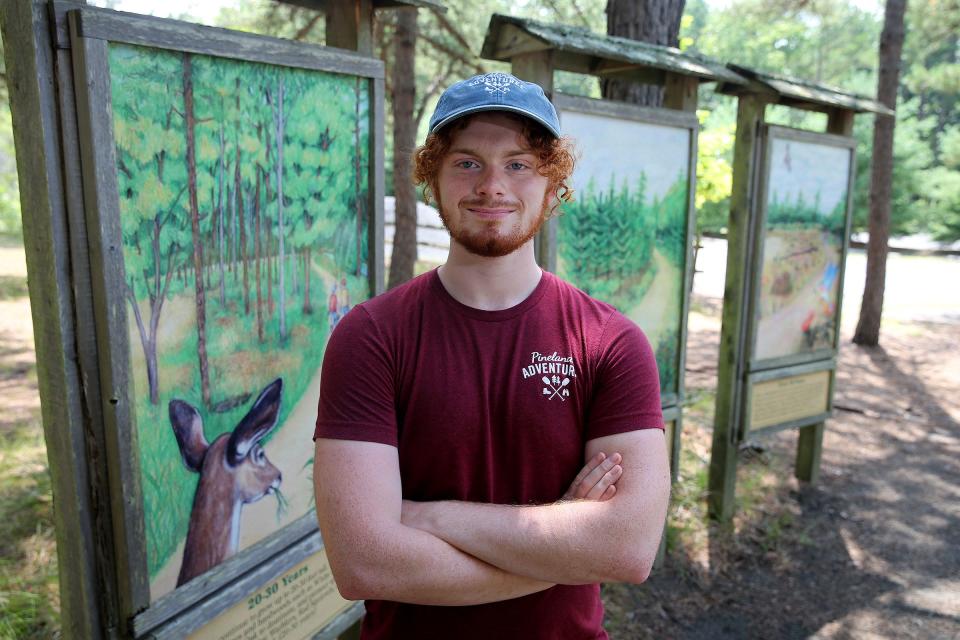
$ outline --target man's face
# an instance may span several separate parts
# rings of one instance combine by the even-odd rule
[[[489,112],[473,116],[466,127],[453,134],[449,150],[441,162],[437,178],[436,192],[442,219],[452,238],[472,253],[487,257],[500,257],[513,252],[532,238],[542,225],[549,200],[547,196],[549,180],[537,172],[537,158],[522,135],[522,126],[517,120],[503,113]]]

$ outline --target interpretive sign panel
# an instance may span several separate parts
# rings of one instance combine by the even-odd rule
[[[356,77],[117,44],[109,47],[110,74],[124,268],[134,422],[138,432],[151,595],[154,600],[309,512],[313,506],[311,437],[319,392],[319,371],[327,335],[352,304],[369,296],[366,261],[369,90],[365,81]]]
[[[757,293],[754,297],[754,325],[751,360],[752,370],[831,357],[836,349],[841,287],[849,223],[853,154],[852,139],[768,126],[766,135],[763,207],[758,222],[756,272]]]
[[[692,114],[633,108],[623,105],[557,96],[562,132],[575,140],[580,156],[572,181],[576,200],[562,207],[557,234],[558,274],[594,297],[614,305],[643,329],[655,352],[665,406],[674,402],[680,391],[688,284],[690,276],[689,232],[691,217],[697,120]]]
[[[76,75],[81,154],[98,338],[108,438],[117,443],[117,494],[124,542],[119,551],[131,592],[127,604],[135,633],[181,638],[222,613],[222,633],[267,633],[262,637],[305,637],[317,632],[345,606],[335,589],[319,545],[313,508],[312,443],[323,353],[330,332],[354,304],[373,295],[382,282],[382,136],[382,63],[356,55],[173,22],[85,9],[68,14]]]

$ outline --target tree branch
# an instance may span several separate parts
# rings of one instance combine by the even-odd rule
[[[318,21],[324,14],[316,12],[310,19],[306,25],[297,31],[293,38],[296,42],[302,40],[307,36],[308,36]]]
[[[472,54],[472,49],[469,43],[465,37],[447,18],[442,12],[435,8],[431,7],[430,9],[434,16],[443,28],[454,37],[457,41],[466,51],[470,51]]]
[[[451,60],[445,72],[440,76],[434,79],[424,92],[421,100],[415,112],[414,118],[415,128],[418,129],[426,110],[428,102],[439,92],[440,87],[445,86],[453,73],[453,69],[456,62],[455,60]]]
[[[421,39],[429,44],[438,51],[474,70],[479,74],[486,74],[486,69],[477,62],[475,58],[471,59],[448,45],[427,34],[421,34]]]

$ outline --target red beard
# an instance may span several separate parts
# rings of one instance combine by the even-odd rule
[[[502,257],[514,252],[525,244],[538,233],[546,218],[545,214],[548,202],[546,195],[537,219],[525,230],[516,224],[507,234],[501,234],[496,230],[499,225],[499,221],[491,221],[482,231],[470,231],[465,229],[463,224],[457,229],[452,228],[449,219],[443,208],[442,204],[438,202],[439,212],[442,222],[450,234],[451,238],[463,246],[468,252],[484,257]],[[505,203],[488,203],[484,201],[462,203],[469,206],[497,208]]]

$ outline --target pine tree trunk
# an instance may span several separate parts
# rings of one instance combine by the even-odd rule
[[[895,116],[877,114],[875,121],[873,143],[870,195],[869,232],[866,278],[858,323],[853,339],[854,344],[868,346],[877,346],[879,339],[885,284],[885,274],[888,249]],[[880,38],[879,57],[878,100],[891,109],[895,109],[901,66],[901,55],[904,38],[904,16],[906,8],[906,0],[887,0],[883,30]]]
[[[606,8],[608,35],[623,37],[648,43],[674,47],[678,47],[680,23],[686,0],[648,0],[641,2],[634,0],[608,0]],[[662,106],[663,90],[660,86],[642,84],[631,81],[610,79],[600,81],[604,98],[654,107]]]
[[[186,158],[188,173],[188,187],[193,247],[193,260],[195,272],[196,302],[196,313],[198,337],[198,353],[202,398],[205,406],[209,407],[211,403],[211,395],[206,347],[205,289],[202,277],[203,271],[202,238],[199,226],[199,216],[196,177],[195,136],[195,122],[193,98],[192,69],[192,62],[190,53],[184,53],[183,58],[183,83],[186,130]]]
[[[392,288],[412,278],[417,257],[417,204],[415,187],[412,180],[411,157],[415,144],[414,106],[415,102],[415,77],[414,70],[417,33],[417,8],[398,9],[392,75],[392,106],[394,127],[393,138],[393,164],[395,207],[395,228],[388,287]]]

